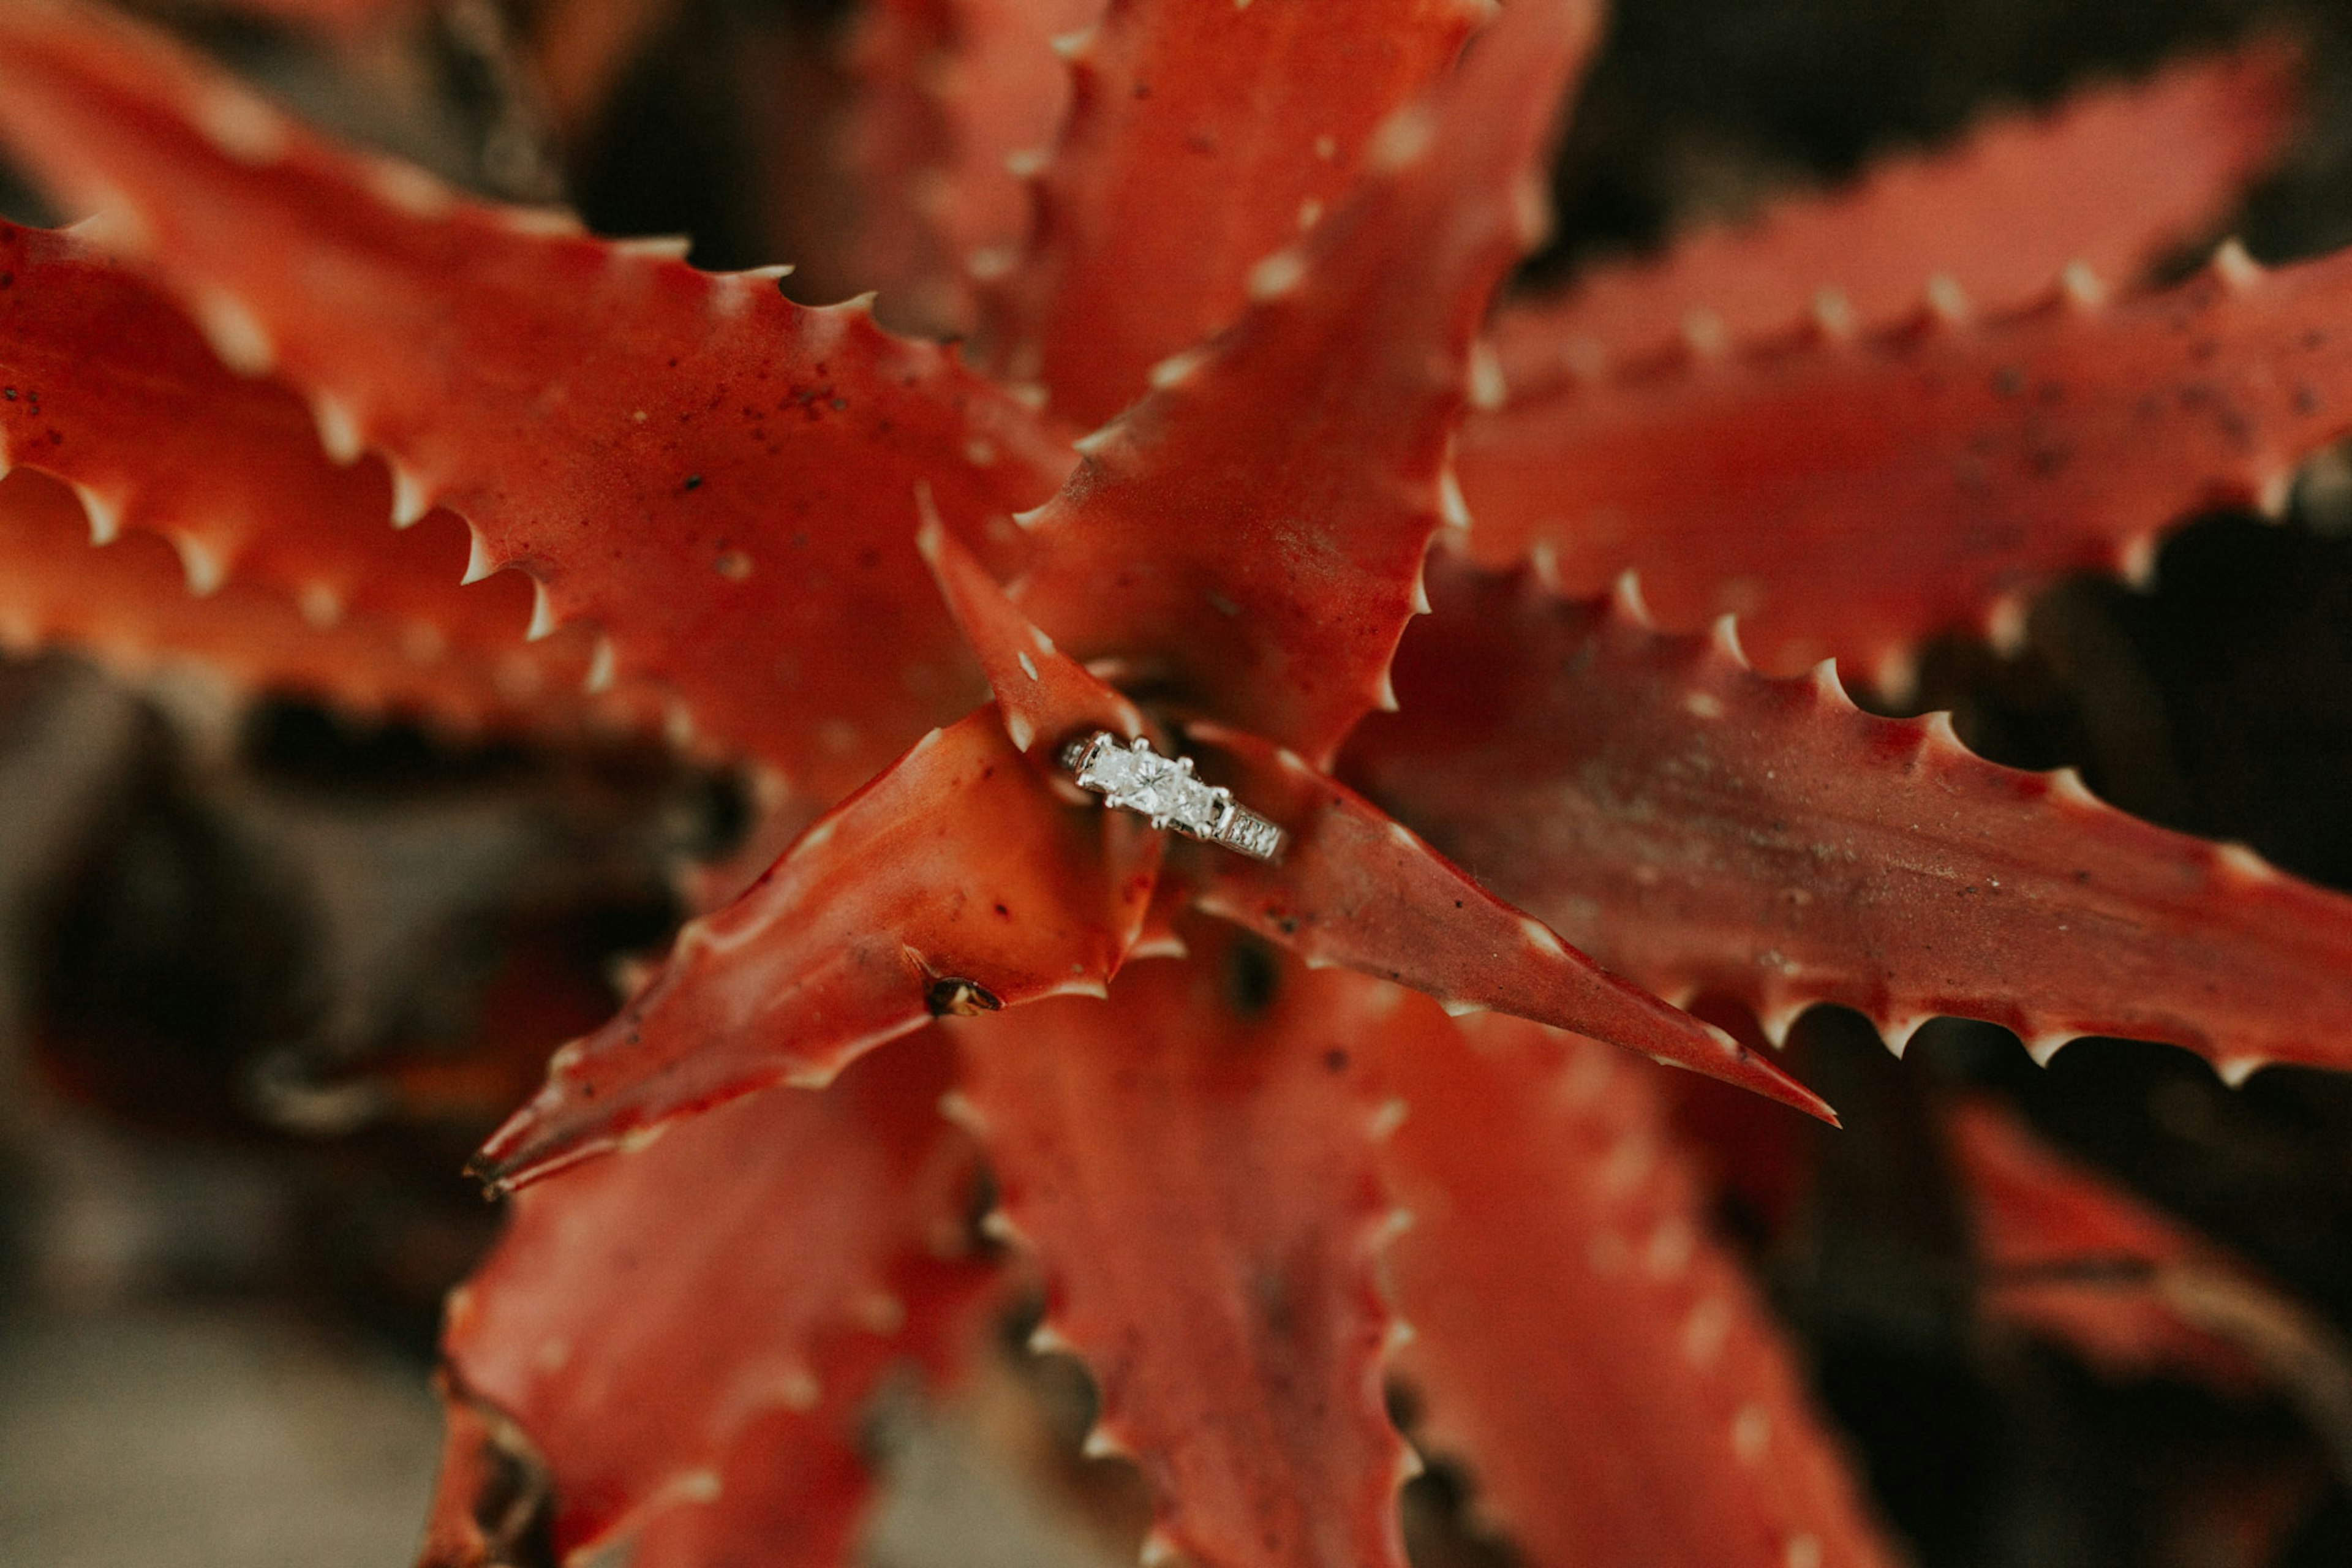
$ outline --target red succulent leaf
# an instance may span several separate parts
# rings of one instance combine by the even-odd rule
[[[1101,424],[1143,391],[1151,366],[1229,325],[1247,305],[1252,268],[1294,243],[1361,174],[1375,129],[1443,75],[1481,12],[1473,0],[1368,0],[1340,11],[1302,5],[1213,5],[1172,0],[1114,0],[1098,26],[1069,40],[1073,102],[1067,129],[1037,183],[1038,234],[1017,272],[985,303],[995,365],[1009,381],[1044,385],[1056,411],[1084,426]],[[982,258],[985,271],[1012,262]]]
[[[994,711],[982,710],[927,737],[897,763],[810,828],[757,883],[727,907],[687,924],[663,968],[609,1025],[556,1053],[546,1086],[484,1145],[477,1168],[503,1185],[525,1183],[688,1113],[772,1084],[821,1085],[861,1053],[942,1015],[984,1011],[1070,991],[1098,994],[1137,935],[1154,885],[1160,837],[1125,816],[1059,803],[1007,741]]]
[[[1238,768],[1236,795],[1291,835],[1278,863],[1265,865],[1218,849],[1187,866],[1200,908],[1284,943],[1315,964],[1340,964],[1430,994],[1455,1011],[1492,1009],[1588,1034],[1749,1089],[1834,1123],[1834,1115],[1820,1098],[1725,1033],[1606,972],[1534,918],[1495,898],[1406,828],[1353,792],[1270,744],[1213,726],[1195,725],[1192,737],[1218,750]]]
[[[227,372],[174,306],[73,235],[0,226],[0,436],[9,465],[40,470],[75,487],[98,544],[142,531],[169,541],[179,554],[184,587],[175,595],[155,582],[144,550],[131,563],[79,552],[56,596],[59,610],[99,621],[152,602],[143,635],[157,647],[208,654],[237,638],[235,609],[205,613],[173,601],[238,585],[230,605],[278,601],[256,617],[250,649],[230,659],[265,679],[366,706],[394,699],[464,720],[534,708],[575,722],[589,705],[578,695],[592,650],[584,631],[526,644],[530,595],[519,581],[467,595],[457,584],[467,554],[461,525],[445,512],[404,537],[387,525],[391,482],[379,463],[334,464],[321,452],[310,409],[282,386]],[[356,617],[377,624],[349,637],[310,640],[283,631],[289,606],[321,632]],[[351,644],[407,648],[409,669],[387,681],[378,658],[341,656]],[[39,591],[40,573],[31,558],[7,561],[19,603]],[[54,508],[28,497],[15,510],[22,529]],[[182,648],[171,640],[173,626],[207,639]]]
[[[817,1361],[824,1394],[815,1411],[772,1410],[754,1418],[739,1436],[719,1470],[716,1498],[697,1498],[655,1513],[635,1534],[631,1568],[705,1568],[753,1562],[772,1568],[833,1568],[847,1560],[869,1482],[863,1457],[866,1407],[884,1373],[911,1359],[939,1379],[956,1375],[982,1324],[981,1309],[993,1304],[992,1271],[962,1258],[912,1257],[901,1262],[886,1294],[869,1299],[862,1329],[825,1345]]]
[[[824,1091],[782,1089],[740,1100],[630,1153],[583,1166],[517,1196],[511,1226],[487,1264],[451,1298],[445,1349],[458,1386],[518,1426],[552,1481],[554,1542],[559,1557],[679,1509],[701,1510],[658,1526],[659,1536],[719,1537],[786,1510],[804,1521],[810,1544],[838,1543],[854,1517],[863,1480],[843,1452],[874,1379],[902,1353],[937,1358],[990,1274],[980,1261],[957,1258],[972,1171],[972,1146],[936,1110],[952,1058],[934,1034],[868,1058]]]
[[[1538,554],[1569,595],[1598,594],[1628,569],[1661,624],[1684,631],[1733,612],[1759,669],[1790,674],[1827,655],[1899,688],[1917,640],[1954,626],[2022,632],[2022,594],[2071,569],[2147,570],[2158,531],[2200,506],[2251,499],[2279,505],[2295,461],[2352,429],[2352,258],[2336,257],[2265,273],[2232,246],[2184,286],[2109,308],[2068,297],[2021,317],[1980,327],[1935,321],[1857,342],[1818,341],[1537,399],[1473,420],[1462,435],[1461,480],[1477,521],[1471,549],[1489,564]]]
[[[299,605],[250,578],[234,579],[207,597],[188,595],[182,558],[152,533],[130,533],[102,552],[92,550],[84,506],[64,485],[29,468],[0,479],[0,647],[28,650],[51,642],[77,646],[134,675],[179,660],[191,660],[236,687],[300,692],[363,711],[405,713],[461,731],[499,724],[575,732],[596,717],[583,700],[561,695],[576,689],[581,648],[558,647],[468,649],[448,638],[437,624],[352,605],[332,627],[320,627]],[[428,523],[417,546],[427,559],[464,558],[464,543]],[[445,514],[439,521],[462,537],[462,527]]]
[[[1416,1436],[1432,1450],[1469,1459],[1480,1504],[1534,1564],[1707,1563],[1710,1568],[1843,1568],[1892,1563],[1756,1291],[1706,1234],[1706,1198],[1684,1164],[1647,1069],[1599,1045],[1503,1018],[1475,1019],[1458,1035],[1427,1017],[1381,1064],[1404,1112],[1382,1159],[1395,1193],[1415,1215],[1387,1259],[1396,1303],[1414,1331],[1397,1359],[1425,1412]]]
[[[1349,201],[1305,240],[1266,260],[1252,276],[1256,304],[1230,333],[1156,369],[1154,393],[1081,444],[1086,458],[1059,497],[1028,520],[1037,552],[1013,595],[1029,616],[1082,660],[1119,659],[1128,689],[1155,689],[1235,727],[1276,738],[1320,763],[1361,715],[1385,699],[1387,661],[1417,600],[1423,554],[1443,515],[1471,337],[1494,286],[1528,241],[1528,218],[1556,106],[1596,29],[1591,0],[1538,0],[1508,9],[1433,100],[1394,116],[1366,155],[1369,172]]]
[[[975,324],[974,274],[1000,275],[1029,232],[1032,194],[1009,164],[1037,155],[1051,143],[1067,108],[1069,68],[1053,41],[1091,25],[1101,14],[1103,0],[875,0],[860,19],[847,58],[861,91],[845,130],[846,161],[860,176],[862,196],[856,247],[861,277],[883,294],[878,305],[887,315],[902,290],[907,313],[950,334],[968,334]]]
[[[1664,637],[1596,605],[1559,605],[1525,577],[1491,578],[1458,568],[1432,574],[1443,605],[1409,642],[1398,673],[1405,710],[1365,730],[1348,774],[1498,892],[1541,914],[1603,963],[1672,999],[1720,993],[1755,1008],[1775,1038],[1808,1004],[1827,1000],[1863,1010],[1900,1047],[1920,1022],[1939,1013],[1990,1020],[2018,1031],[2039,1058],[2086,1033],[2170,1042],[2204,1055],[2233,1081],[2269,1059],[2352,1068],[2352,900],[2294,881],[2238,846],[2217,846],[2137,822],[2094,800],[2073,773],[2029,773],[1982,762],[1958,744],[1945,716],[1890,721],[1856,710],[1825,667],[1812,679],[1770,680],[1748,670],[1726,626],[1714,638]]]
[[[1132,1452],[1156,1496],[1156,1542],[1212,1568],[1402,1568],[1393,1496],[1404,1451],[1384,1412],[1381,1365],[1387,1320],[1372,1273],[1386,1209],[1374,1174],[1365,1057],[1393,1014],[1397,993],[1342,973],[1306,973],[1232,931],[1192,931],[1193,961],[1140,963],[1122,973],[1107,1001],[1059,999],[1011,1017],[957,1025],[971,1114],[1000,1184],[1003,1216],[1034,1251],[1047,1290],[1040,1347],[1067,1348],[1086,1359],[1102,1393],[1097,1450]]]
[[[711,1472],[717,1490],[714,1501],[696,1497],[656,1512],[635,1536],[630,1568],[709,1568],[730,1563],[760,1563],[764,1568],[835,1568],[853,1560],[854,1531],[871,1483],[857,1447],[856,1426],[830,1410],[806,1415],[788,1411],[767,1414],[747,1429],[723,1467]]]
[[[1072,738],[1100,730],[1130,739],[1145,734],[1145,720],[1132,703],[1064,654],[1013,605],[1000,585],[964,546],[948,532],[934,512],[927,516],[917,547],[929,565],[953,617],[988,679],[1005,729],[1015,748],[1050,768],[1056,765],[1056,748]]]
[[[1749,223],[1708,225],[1683,237],[1660,258],[1607,266],[1580,276],[1561,297],[1524,302],[1498,312],[1492,338],[1511,395],[1535,395],[1613,363],[1651,358],[1682,335],[1714,334],[1737,342],[1782,333],[1813,316],[1869,331],[1900,324],[1926,299],[1997,317],[2034,303],[2070,263],[2100,276],[2136,281],[2173,246],[2200,231],[2235,205],[2245,182],[2276,153],[2293,122],[2294,51],[2266,39],[2233,53],[2179,60],[2142,83],[2082,91],[2045,115],[2006,115],[1981,125],[1955,147],[1889,158],[1842,189],[1775,202]]]
[[[517,564],[543,584],[542,626],[582,617],[603,628],[621,668],[662,677],[681,693],[692,721],[726,746],[768,759],[832,799],[968,700],[972,689],[951,630],[921,584],[902,499],[923,478],[950,517],[984,521],[1041,498],[1065,470],[1066,452],[1025,412],[931,347],[888,339],[858,305],[809,310],[781,297],[771,272],[712,277],[655,248],[591,240],[566,217],[465,201],[414,169],[341,152],[152,34],[60,0],[37,0],[0,13],[0,128],[37,171],[107,216],[107,232],[184,302],[227,360],[248,371],[274,363],[318,405],[322,427],[394,461],[396,516],[440,500],[467,517],[483,539],[471,575]]]
[[[2181,1373],[2237,1390],[2259,1384],[2268,1373],[2289,1389],[2336,1394],[2339,1426],[2352,1420],[2352,1365],[2329,1329],[2244,1263],[2101,1173],[2047,1147],[2015,1116],[1986,1100],[1957,1105],[1947,1121],[1949,1143],[1972,1215],[1981,1278],[1980,1308],[1998,1320],[2070,1346],[2095,1365],[2118,1375]]]
[[[816,1336],[809,1359],[818,1400],[807,1410],[787,1404],[755,1411],[732,1431],[717,1463],[676,1476],[625,1521],[632,1568],[700,1568],[754,1561],[779,1568],[833,1568],[845,1560],[872,1487],[862,1451],[866,1407],[886,1373],[910,1360],[939,1378],[955,1375],[978,1327],[975,1308],[991,1302],[992,1272],[961,1257],[903,1259],[887,1289],[862,1301],[857,1328]],[[504,1568],[530,1558],[537,1533],[552,1526],[578,1532],[577,1518],[558,1524],[553,1475],[527,1432],[445,1369],[439,1379],[447,1432],[420,1568]]]

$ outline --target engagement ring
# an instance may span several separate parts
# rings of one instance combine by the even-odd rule
[[[1278,858],[1286,836],[1280,827],[1235,803],[1228,790],[1196,780],[1192,759],[1162,757],[1140,736],[1122,747],[1111,732],[1098,731],[1087,739],[1072,742],[1062,752],[1062,763],[1073,772],[1079,786],[1104,795],[1107,805],[1143,814],[1156,829],[1172,828],[1191,837],[1219,845],[1256,859],[1271,862]]]

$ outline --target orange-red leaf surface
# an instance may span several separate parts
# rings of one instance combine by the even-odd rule
[[[1560,298],[1528,301],[1499,312],[1492,332],[1500,367],[1513,395],[1533,395],[1612,362],[1650,358],[1694,328],[1738,342],[1783,332],[1818,311],[1867,331],[1896,325],[1934,291],[1949,307],[2003,316],[2044,296],[2063,268],[2080,263],[2098,277],[2133,284],[2171,247],[2194,237],[2236,205],[2245,183],[2279,149],[2292,121],[2294,54],[2270,40],[2229,55],[2179,60],[2143,83],[2084,90],[2044,116],[2007,115],[1986,123],[1952,148],[1890,158],[1843,189],[1775,202],[1748,224],[1706,226],[1684,237],[1657,260],[1604,266],[1579,279]]]
[[[1286,829],[1291,838],[1278,864],[1265,865],[1219,850],[1205,852],[1189,865],[1200,907],[1292,948],[1314,964],[1340,964],[1427,993],[1455,1009],[1493,1009],[1586,1033],[1747,1089],[1833,1122],[1828,1105],[1769,1062],[1727,1035],[1604,971],[1539,921],[1492,896],[1410,832],[1350,790],[1264,742],[1209,726],[1195,726],[1192,737],[1215,748],[1239,768],[1235,795]]]
[[[1101,1389],[1103,1440],[1133,1453],[1156,1497],[1159,1538],[1205,1568],[1403,1568],[1393,1500],[1402,1448],[1384,1413],[1381,1365],[1386,1321],[1372,1273],[1385,1209],[1374,1174],[1365,1058],[1393,1013],[1396,992],[1343,973],[1308,973],[1237,934],[1193,931],[1191,962],[1141,961],[1118,976],[1107,1001],[1070,998],[957,1026],[967,1094],[1010,1222],[1033,1248],[1047,1290],[1045,1342],[1084,1357]]]
[[[904,500],[916,478],[929,483],[945,515],[979,525],[1048,493],[1067,458],[1028,414],[931,347],[889,340],[857,306],[807,310],[782,298],[770,273],[708,276],[658,251],[587,239],[566,218],[467,202],[411,168],[345,154],[152,35],[58,0],[33,0],[0,13],[0,127],[28,162],[70,197],[99,206],[116,247],[137,255],[242,369],[272,365],[320,405],[320,425],[393,460],[398,513],[445,501],[483,532],[478,571],[520,564],[545,584],[549,622],[584,617],[604,628],[621,668],[663,677],[686,699],[689,717],[722,746],[766,758],[832,799],[921,733],[967,706],[977,688],[915,560]]]
[[[635,1532],[630,1568],[722,1568],[756,1563],[764,1568],[833,1568],[854,1558],[855,1532],[867,1493],[868,1405],[884,1374],[909,1360],[942,1379],[959,1373],[982,1324],[979,1310],[990,1304],[992,1270],[963,1257],[909,1256],[894,1270],[886,1293],[866,1299],[859,1329],[825,1342],[817,1361],[820,1405],[805,1413],[788,1408],[767,1411],[744,1426],[719,1469],[716,1497],[696,1497],[655,1513]],[[961,1216],[941,1211],[933,1249],[950,1238]]]
[[[2173,290],[2106,308],[2063,298],[2017,319],[1981,326],[1933,322],[1853,342],[1817,341],[1559,393],[1474,418],[1463,432],[1460,464],[1478,559],[1498,564],[1540,553],[1569,595],[1599,594],[1630,568],[1661,625],[1689,631],[1731,611],[1759,668],[1790,674],[1825,656],[1897,685],[1916,642],[1948,627],[2015,626],[2022,594],[2072,569],[2144,571],[2158,531],[2216,501],[2280,501],[2294,463],[2352,428],[2352,258],[2336,257],[2264,273],[2232,248],[2201,275]]]
[[[394,700],[466,720],[542,708],[548,719],[577,721],[589,705],[579,693],[592,651],[584,631],[526,643],[531,596],[517,580],[467,594],[458,587],[468,552],[461,526],[445,511],[404,535],[389,527],[390,482],[380,463],[329,461],[308,408],[283,386],[228,373],[173,306],[76,237],[0,225],[0,458],[72,484],[90,519],[85,532],[98,544],[142,531],[169,541],[178,554],[184,597],[239,589],[210,613],[178,604],[152,571],[150,551],[79,552],[50,589],[57,616],[122,616],[152,589],[153,610],[143,630],[116,622],[162,651],[227,657],[248,675],[367,707]],[[41,592],[42,570],[32,558],[1,559],[20,605]],[[377,658],[335,651],[389,639],[415,668],[388,677]],[[321,632],[356,617],[376,624],[344,639],[287,634],[287,608]],[[249,650],[236,650],[237,605],[277,601],[255,614]],[[15,510],[23,529],[47,503],[27,499]],[[174,647],[173,627],[203,638],[202,646]]]
[[[1397,1195],[1415,1215],[1388,1258],[1398,1309],[1415,1331],[1398,1359],[1426,1412],[1420,1436],[1433,1451],[1469,1460],[1479,1502],[1536,1568],[1636,1568],[1668,1563],[1725,1568],[1852,1568],[1895,1562],[1867,1518],[1756,1292],[1706,1234],[1707,1202],[1682,1162],[1646,1068],[1601,1046],[1506,1018],[1472,1019],[1458,1036],[1433,1018],[1387,1054],[1382,1068],[1407,1110],[1383,1160]]]
[[[1155,392],[1084,443],[1085,460],[1064,491],[1030,521],[1037,555],[1013,595],[1032,619],[1081,660],[1119,659],[1129,692],[1154,691],[1320,761],[1385,692],[1385,666],[1416,600],[1422,556],[1445,510],[1451,437],[1462,406],[1470,337],[1496,283],[1528,241],[1526,218],[1559,96],[1589,47],[1596,23],[1591,0],[1539,0],[1507,10],[1434,99],[1391,120],[1353,197],[1305,240],[1268,260],[1252,275],[1257,303],[1232,332],[1154,370]]]
[[[1114,0],[1098,26],[1072,39],[1073,102],[1068,128],[1038,182],[1039,229],[1031,252],[987,305],[995,367],[1010,381],[1043,384],[1055,411],[1086,426],[1101,423],[1142,393],[1150,366],[1229,325],[1245,307],[1252,268],[1294,243],[1360,175],[1375,128],[1441,77],[1480,13],[1472,0],[1365,0],[1340,9],[1297,0],[1234,6],[1181,0]]]
[[[858,1054],[945,1014],[983,1011],[1073,990],[1098,994],[1135,938],[1152,893],[1159,837],[1124,816],[1059,803],[1006,739],[994,710],[983,710],[927,737],[888,771],[810,828],[762,878],[731,904],[685,927],[665,965],[610,1025],[556,1054],[547,1085],[483,1147],[478,1167],[500,1183],[528,1181],[684,1114],[773,1083],[822,1084]]]
[[[845,126],[845,159],[862,179],[856,258],[866,285],[881,291],[877,308],[895,321],[894,308],[946,333],[967,334],[975,325],[974,274],[1000,276],[1026,241],[1032,221],[1033,194],[1009,164],[1040,155],[1054,142],[1068,103],[1070,70],[1053,41],[1088,26],[1101,15],[1102,0],[875,0],[860,19],[847,55],[860,94]]]
[[[516,1196],[512,1225],[487,1265],[451,1299],[445,1351],[463,1390],[510,1417],[548,1468],[556,1500],[554,1543],[559,1556],[651,1521],[659,1561],[687,1562],[677,1538],[711,1540],[786,1512],[803,1523],[802,1536],[763,1541],[761,1561],[831,1563],[864,1489],[847,1446],[871,1382],[900,1353],[936,1358],[988,1270],[975,1260],[955,1261],[972,1167],[971,1144],[936,1110],[952,1060],[936,1034],[867,1058],[824,1090],[781,1089],[740,1100],[639,1149],[582,1167]]]
[[[30,468],[0,480],[0,647],[26,651],[51,643],[78,646],[131,676],[190,663],[242,689],[297,692],[370,713],[399,713],[464,732],[495,724],[573,733],[596,718],[576,693],[577,649],[567,662],[562,649],[465,650],[446,640],[436,625],[352,608],[331,627],[320,627],[293,601],[248,578],[235,579],[205,598],[188,595],[181,557],[152,533],[132,532],[102,550],[92,548],[86,511],[71,490]],[[430,556],[464,558],[463,542],[445,537],[418,542]]]
[[[2233,1079],[2268,1060],[2352,1067],[2352,901],[2280,874],[2241,847],[2216,846],[2137,822],[2094,800],[2071,773],[2036,774],[1992,765],[1964,751],[1943,719],[1889,721],[1857,711],[1830,677],[1772,681],[1749,671],[1724,638],[1663,637],[1599,606],[1559,605],[1526,576],[1493,579],[1459,568],[1433,575],[1442,606],[1411,638],[1398,674],[1404,711],[1367,729],[1348,775],[1500,894],[1535,911],[1609,967],[1671,998],[1717,992],[1749,1004],[1776,1035],[1808,1004],[1827,999],[1867,1012],[1900,1046],[1920,1021],[1939,1013],[1987,1019],[2017,1030],[2040,1057],[2086,1033],[2170,1042],[2198,1051]]]

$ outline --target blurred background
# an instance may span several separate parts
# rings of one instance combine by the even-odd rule
[[[677,868],[724,854],[746,829],[744,791],[652,745],[558,751],[345,719],[292,700],[244,700],[175,669],[125,680],[61,650],[0,658],[0,1560],[14,1568],[404,1563],[414,1552],[439,1433],[426,1383],[440,1298],[493,1237],[497,1215],[458,1171],[469,1148],[536,1080],[546,1050],[609,1012],[621,966],[658,948],[678,919]],[[2276,1068],[2231,1091],[2183,1052],[2084,1041],[2040,1069],[1999,1029],[1938,1022],[1896,1063],[1857,1018],[1821,1008],[1791,1037],[1792,1068],[1847,1113],[1797,1191],[1759,1192],[1737,1179],[1748,1119],[1717,1110],[1727,1227],[1749,1248],[1887,1518],[1923,1565],[2316,1568],[2352,1561],[2352,1083]],[[1536,288],[1969,125],[2266,27],[2305,47],[2303,129],[2230,227],[2273,263],[2352,243],[2352,12],[2319,0],[1625,0],[1560,157],[1559,235],[1528,278]],[[713,268],[820,258],[843,199],[821,153],[842,104],[847,5],[803,0],[425,0],[362,24],[338,0],[144,5],[316,119],[503,197],[573,202],[601,233],[688,233]],[[2166,545],[2153,592],[2074,581],[2042,596],[2016,657],[1956,639],[1929,651],[1916,708],[1950,707],[1971,746],[2019,766],[2077,765],[2101,796],[2158,823],[2251,846],[2319,883],[2352,890],[2352,458],[2331,454],[2305,468],[2284,527],[2231,512],[2197,520]],[[2188,1368],[2125,1376],[2052,1338],[1988,1326],[1964,1211],[1929,1123],[1929,1095],[1962,1082],[2007,1098],[2046,1135],[2257,1268],[2304,1377],[2217,1383]],[[876,1429],[894,1488],[868,1551],[882,1564],[1109,1562],[1087,1521],[1134,1508],[1115,1479],[1037,1484],[1024,1448],[1082,1432],[1084,1393],[1010,1358],[946,1417],[895,1412]],[[1414,1488],[1415,1544],[1428,1563],[1505,1561],[1457,1528],[1458,1487],[1442,1470]],[[794,282],[814,301],[860,287],[816,264]],[[20,185],[0,175],[0,210],[54,221]],[[1044,1392],[1045,1422],[1008,1413]]]

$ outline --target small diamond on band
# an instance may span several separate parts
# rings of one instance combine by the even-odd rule
[[[1104,795],[1107,805],[1146,815],[1154,828],[1170,828],[1268,862],[1278,858],[1286,836],[1278,826],[1235,803],[1227,789],[1204,784],[1194,777],[1192,759],[1162,757],[1140,736],[1122,747],[1111,732],[1100,731],[1066,746],[1061,757],[1081,787]]]

